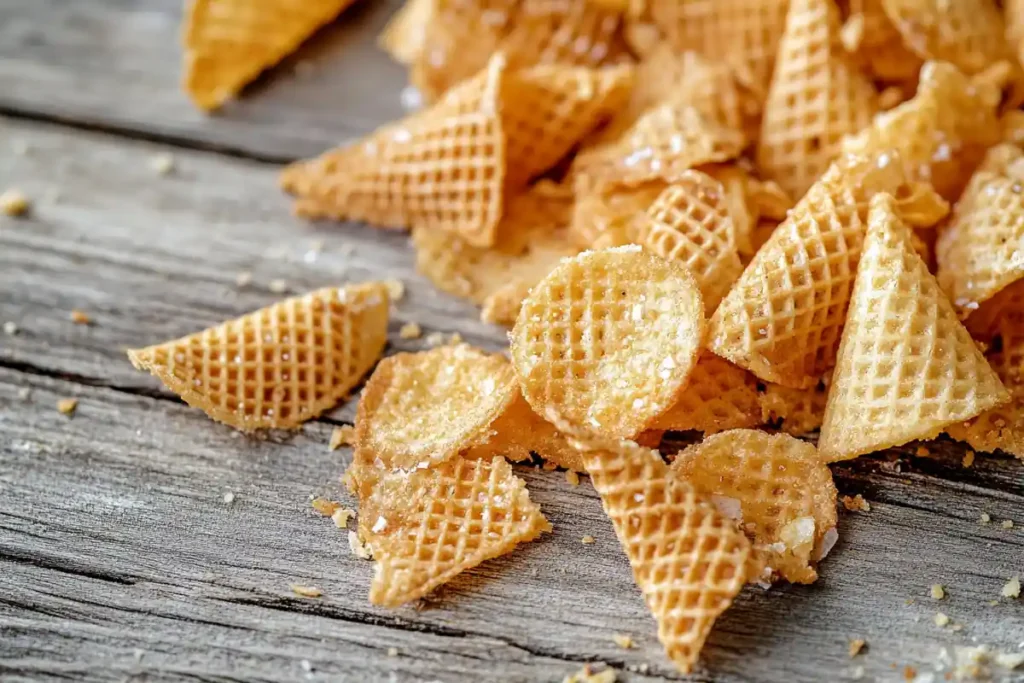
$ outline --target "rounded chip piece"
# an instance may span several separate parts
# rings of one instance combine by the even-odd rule
[[[399,353],[380,362],[363,391],[358,410],[356,432],[359,449],[371,452],[391,468],[412,469],[436,465],[466,449],[487,442],[492,435],[492,425],[519,394],[513,370],[505,356],[488,354],[463,344],[417,353]]]
[[[828,551],[837,522],[836,505],[837,493],[830,470],[819,457],[813,445],[785,434],[774,435],[755,430],[739,429],[716,434],[682,452],[673,463],[673,470],[711,500],[721,512],[737,521],[741,529],[751,538],[755,552],[760,553],[766,570],[758,579],[763,580],[777,575],[793,583],[812,583],[819,577],[813,565]]]
[[[633,436],[674,403],[696,361],[703,340],[704,322],[702,295],[687,268],[645,252],[638,246],[630,246],[584,253],[564,261],[534,288],[522,307],[511,337],[512,360],[525,398],[539,415],[558,425],[560,421],[598,434],[617,438]]]

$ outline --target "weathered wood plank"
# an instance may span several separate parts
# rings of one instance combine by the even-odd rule
[[[504,346],[503,331],[477,322],[475,309],[438,293],[411,272],[411,255],[403,236],[356,226],[303,224],[288,215],[287,202],[274,188],[276,167],[197,152],[176,152],[177,173],[159,178],[146,165],[159,146],[11,121],[3,126],[3,144],[28,145],[27,154],[0,153],[0,186],[16,184],[40,200],[29,219],[0,219],[0,321],[15,321],[22,332],[0,339],[0,574],[0,672],[30,678],[114,678],[139,668],[157,678],[293,680],[306,659],[327,678],[422,680],[556,680],[586,661],[651,665],[651,678],[678,678],[664,658],[624,557],[589,485],[571,488],[558,473],[518,468],[557,530],[552,535],[457,579],[425,610],[378,611],[365,601],[372,566],[350,556],[343,535],[307,508],[311,492],[348,501],[337,482],[348,456],[325,450],[330,424],[316,421],[294,436],[271,434],[265,441],[242,437],[171,398],[152,379],[129,368],[121,349],[177,336],[276,300],[265,284],[284,277],[295,292],[342,280],[397,276],[409,285],[392,328],[411,318],[429,329],[455,330],[490,349]],[[873,511],[841,516],[840,541],[813,587],[748,588],[715,629],[699,681],[842,679],[858,664],[870,679],[891,680],[895,663],[932,670],[939,647],[984,642],[1010,650],[1024,639],[1024,616],[1017,601],[988,606],[1008,577],[1024,572],[1023,468],[1009,459],[981,458],[970,471],[958,466],[963,449],[946,442],[930,460],[892,453],[835,467],[840,492],[865,494]],[[309,602],[290,595],[288,584],[321,585],[326,598]],[[871,650],[852,664],[845,655],[847,637],[867,638]],[[53,408],[58,396],[78,396],[79,412],[69,421]],[[939,608],[965,627],[959,632],[938,629],[930,619]],[[67,317],[73,307],[87,311],[97,321],[91,327],[74,326]],[[631,633],[640,646],[627,652],[613,645],[613,633]],[[926,597],[931,583],[948,585],[951,597],[939,604]],[[233,282],[239,270],[252,270],[255,285],[240,289]],[[324,250],[309,264],[303,260],[313,240],[324,240]],[[351,405],[333,413],[335,419],[351,419]],[[395,348],[420,345],[391,335]],[[579,544],[583,534],[596,536],[592,547]],[[1002,519],[1016,519],[1018,527],[1004,531]],[[996,522],[981,525],[982,511]]]
[[[362,0],[315,36],[301,50],[248,89],[245,95],[212,118],[196,110],[179,88],[181,53],[179,38],[183,0],[34,0],[0,2],[0,110],[122,129],[269,158],[288,159],[312,155],[403,114],[398,95],[405,80],[404,70],[375,48],[376,35],[399,3],[395,0]],[[294,67],[301,62],[309,67],[299,76]]]

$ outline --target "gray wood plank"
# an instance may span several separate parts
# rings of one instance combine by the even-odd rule
[[[628,680],[675,679],[598,499],[587,483],[571,488],[560,474],[517,468],[555,527],[554,534],[456,579],[423,609],[378,610],[365,600],[372,566],[349,555],[344,535],[308,509],[310,493],[351,502],[336,481],[349,455],[325,449],[331,421],[316,421],[297,434],[244,438],[179,402],[127,364],[121,349],[178,336],[277,299],[265,286],[273,278],[286,278],[293,291],[368,277],[399,277],[410,292],[398,305],[393,329],[408,318],[494,349],[504,346],[504,331],[477,322],[475,308],[438,293],[411,272],[412,257],[404,236],[351,225],[307,225],[289,216],[287,202],[275,189],[276,167],[202,152],[175,152],[178,171],[165,178],[150,172],[148,162],[163,146],[7,120],[0,143],[29,150],[23,154],[0,150],[0,186],[19,185],[38,201],[28,219],[0,218],[0,321],[16,321],[22,332],[0,340],[0,677],[111,680],[139,671],[158,680],[295,680],[305,659],[322,679],[393,680],[558,680],[587,661],[605,661],[620,669],[649,663],[650,675],[630,674]],[[910,458],[908,448],[834,467],[840,493],[862,493],[872,502],[872,512],[841,515],[839,544],[822,566],[822,580],[810,587],[748,588],[715,629],[697,680],[738,681],[845,680],[862,665],[866,680],[896,680],[906,665],[934,672],[941,648],[984,643],[1013,651],[1024,638],[1024,618],[1019,600],[989,605],[1009,577],[1024,573],[1024,472],[1017,461],[982,457],[969,471],[959,467],[963,449],[946,441],[932,448],[936,458]],[[301,600],[289,593],[289,583],[315,584],[326,590],[323,600]],[[55,412],[56,399],[78,396],[79,411],[71,420]],[[847,638],[866,638],[870,650],[855,661],[847,659]],[[931,618],[940,609],[964,627],[958,632],[936,628]],[[67,317],[73,307],[89,312],[96,324],[76,327]],[[639,647],[622,651],[612,642],[614,633],[630,633]],[[938,603],[927,597],[932,582],[947,585],[950,598]],[[233,282],[239,270],[252,270],[255,285],[240,290]],[[324,249],[310,264],[303,260],[313,240],[323,240]],[[332,413],[332,420],[350,420],[351,404]],[[401,342],[392,334],[393,348],[415,348],[421,341]],[[598,539],[593,546],[579,543],[585,533]],[[1003,530],[1002,519],[1016,519],[1016,528]],[[979,523],[983,511],[996,522]]]
[[[404,70],[375,47],[376,34],[399,4],[398,0],[361,0],[311,39],[301,50],[247,89],[245,95],[212,117],[196,111],[179,87],[181,55],[179,37],[183,0],[4,0],[0,2],[0,111],[127,130],[279,160],[313,155],[344,140],[364,134],[384,121],[402,116],[399,94],[405,79]],[[311,68],[297,75],[295,66],[301,62]]]

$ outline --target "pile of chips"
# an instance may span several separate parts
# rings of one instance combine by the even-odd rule
[[[381,47],[407,68],[427,106],[356,141],[285,168],[280,180],[299,213],[410,231],[419,270],[442,290],[480,304],[484,321],[511,326],[509,358],[457,344],[380,361],[358,403],[353,462],[344,479],[360,502],[359,537],[378,563],[369,598],[388,607],[416,600],[460,572],[553,530],[508,462],[538,456],[557,466],[589,473],[655,620],[667,654],[683,673],[691,670],[716,619],[746,583],[813,582],[836,538],[836,490],[827,464],[946,434],[984,452],[1001,450],[1024,459],[1024,112],[1015,110],[1024,98],[1024,15],[987,0],[409,0],[379,38]],[[371,283],[290,300],[197,335],[130,353],[133,363],[154,373],[190,403],[241,429],[295,426],[339,401],[375,364],[386,341],[387,289]],[[293,3],[193,0],[188,14],[186,87],[200,106],[215,107],[345,7],[346,0]],[[656,450],[665,430],[703,432],[704,438],[668,464]],[[821,430],[817,445],[796,438]]]

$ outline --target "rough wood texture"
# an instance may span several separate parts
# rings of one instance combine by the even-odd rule
[[[396,330],[408,319],[494,350],[505,346],[504,331],[478,322],[475,308],[439,293],[414,273],[406,236],[361,227],[297,222],[276,187],[277,166],[257,161],[308,155],[397,115],[402,71],[371,50],[374,31],[391,11],[383,1],[355,8],[301,53],[320,67],[308,81],[294,77],[286,64],[218,118],[203,119],[176,90],[178,0],[41,0],[0,2],[0,109],[17,117],[0,121],[0,187],[19,186],[36,201],[29,219],[0,218],[0,322],[17,322],[19,334],[0,337],[0,680],[148,680],[557,681],[587,662],[606,661],[629,681],[681,680],[664,658],[624,556],[588,482],[571,488],[560,474],[518,467],[556,532],[456,579],[422,609],[373,609],[366,599],[372,565],[350,555],[344,534],[308,507],[311,493],[352,503],[337,482],[350,454],[325,447],[332,425],[352,420],[353,401],[297,433],[247,439],[191,410],[127,362],[122,349],[175,337],[273,302],[268,283],[283,278],[293,293],[343,281],[397,276],[408,286],[392,323],[391,350],[421,348],[423,340],[399,340]],[[1007,578],[1024,573],[1024,466],[1010,459],[979,457],[972,469],[961,468],[962,447],[947,441],[931,448],[934,458],[911,458],[912,448],[834,466],[841,494],[864,494],[873,510],[840,515],[840,540],[813,587],[748,588],[716,627],[696,681],[846,681],[862,666],[865,680],[902,680],[904,665],[932,673],[941,648],[984,643],[1015,652],[1024,638],[1022,605],[998,596]],[[176,171],[163,178],[149,168],[153,154],[174,152]],[[72,395],[81,401],[74,419],[57,414],[54,402]],[[290,583],[320,586],[323,599],[301,599],[290,591]],[[867,653],[849,661],[846,642],[854,636],[868,640]],[[964,628],[956,632],[933,625],[939,609]],[[71,324],[70,310],[83,309],[96,320],[90,327]],[[623,651],[612,642],[614,633],[630,633],[638,647]],[[932,583],[947,585],[950,597],[937,603],[927,596]],[[159,139],[177,148],[126,139],[125,134]],[[249,160],[182,147],[226,149]],[[254,284],[239,289],[235,276],[251,271]]]

